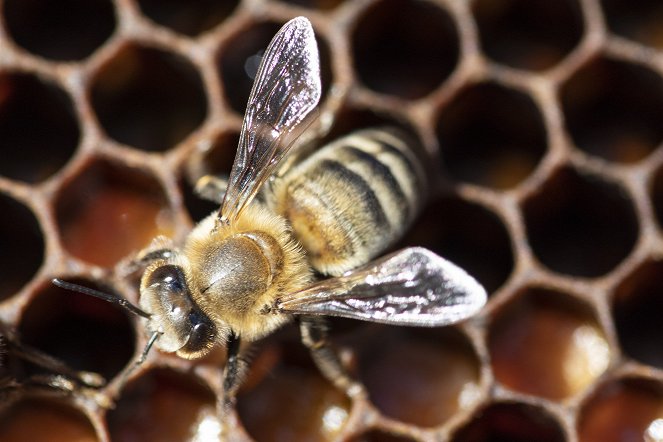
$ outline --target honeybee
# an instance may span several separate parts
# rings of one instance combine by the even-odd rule
[[[188,359],[202,357],[217,343],[226,342],[228,353],[223,382],[226,402],[232,402],[241,377],[240,340],[256,341],[298,316],[303,341],[323,374],[350,395],[362,393],[362,387],[347,374],[327,340],[323,316],[337,316],[391,324],[434,327],[454,323],[475,314],[487,301],[483,287],[460,268],[423,248],[409,248],[370,262],[398,239],[412,220],[420,205],[424,187],[423,173],[404,136],[395,129],[366,130],[334,142],[291,167],[281,167],[296,139],[306,127],[307,116],[317,106],[321,93],[318,49],[310,22],[302,16],[285,23],[272,40],[263,57],[248,101],[236,157],[226,185],[211,177],[203,177],[197,186],[200,193],[220,202],[220,209],[198,223],[179,250],[165,238],[159,238],[135,260],[145,268],[141,279],[139,307],[130,305],[127,301],[57,280],[55,284],[121,304],[142,317],[150,338],[138,363],[142,362],[152,346]],[[333,277],[316,280],[316,274]]]

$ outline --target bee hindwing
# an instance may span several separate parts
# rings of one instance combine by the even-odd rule
[[[413,247],[392,254],[338,277],[321,281],[303,290],[280,299],[276,306],[278,311],[286,313],[336,316],[390,324],[434,327],[454,323],[472,316],[485,304],[487,297],[486,292],[480,284],[459,267],[424,248]]]

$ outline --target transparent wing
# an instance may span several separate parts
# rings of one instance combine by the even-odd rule
[[[303,290],[283,298],[276,305],[277,311],[286,313],[336,316],[392,324],[434,327],[458,322],[477,313],[486,302],[487,296],[482,286],[462,269],[425,248],[408,248],[372,262],[365,266],[349,272],[340,277],[323,280]]]
[[[237,152],[230,176],[227,190],[219,214],[220,221],[232,222],[252,199],[265,181],[274,171],[302,129],[302,121],[316,106],[320,98],[321,90],[318,48],[310,22],[305,17],[297,17],[284,25],[270,42],[260,65],[248,102]]]

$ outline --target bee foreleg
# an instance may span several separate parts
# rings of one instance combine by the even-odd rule
[[[197,180],[194,191],[196,195],[202,199],[208,200],[218,204],[222,203],[228,185],[228,181],[220,177],[212,175],[206,175]]]
[[[223,403],[224,409],[234,404],[236,394],[245,370],[246,365],[240,356],[240,346],[241,342],[240,337],[231,331],[227,344],[227,360],[223,376],[223,389],[224,387]]]
[[[173,256],[176,252],[171,239],[164,236],[159,236],[151,242],[151,244],[139,252],[135,257],[130,260],[120,262],[118,269],[118,273],[122,279],[138,272],[143,272],[152,262],[159,260],[167,260]]]
[[[327,325],[324,319],[320,317],[302,316],[300,319],[300,330],[303,344],[309,349],[313,360],[322,374],[338,388],[344,391],[349,397],[363,396],[365,393],[364,387],[358,382],[352,378],[343,366],[336,352],[332,347],[327,334]]]
[[[118,390],[120,390],[125,386],[129,379],[130,375],[144,363],[147,359],[149,353],[151,349],[161,333],[159,332],[153,332],[147,342],[141,354],[136,361],[124,370],[123,374],[118,386]]]

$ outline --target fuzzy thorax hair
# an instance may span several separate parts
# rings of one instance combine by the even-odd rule
[[[183,255],[187,261],[189,282],[195,302],[218,326],[225,324],[243,338],[250,341],[263,337],[282,325],[290,318],[285,315],[265,314],[278,298],[285,294],[293,293],[305,287],[311,281],[311,272],[302,248],[292,235],[287,221],[282,217],[273,213],[258,202],[254,202],[243,210],[239,217],[228,225],[219,224],[215,213],[201,221],[190,234],[183,249]],[[230,274],[236,266],[240,278],[234,285],[238,288],[230,293],[215,292],[213,287],[208,291],[210,270],[214,265],[227,267],[213,270],[218,274],[222,273],[231,278],[237,276]],[[228,243],[241,243],[242,237],[261,247],[260,255],[247,258],[222,253],[220,249],[234,250]],[[254,261],[268,262],[271,270],[266,286],[255,292],[249,289],[253,273],[249,271],[255,265],[259,271],[264,269]],[[246,296],[237,294],[246,291]]]

